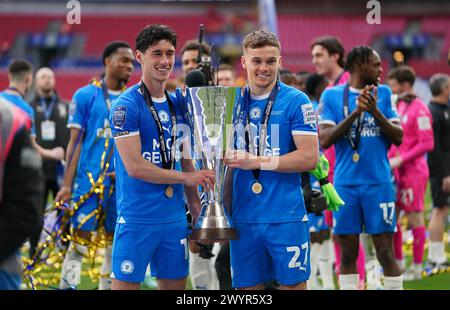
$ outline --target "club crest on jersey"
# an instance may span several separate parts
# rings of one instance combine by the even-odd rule
[[[256,120],[260,118],[261,118],[262,112],[260,108],[259,107],[255,107],[250,110],[250,118],[254,120]]]
[[[160,119],[161,122],[163,123],[167,123],[169,121],[169,117],[168,113],[164,110],[160,110],[162,111],[159,111],[158,115]]]
[[[113,113],[112,118],[114,128],[118,129],[122,129],[123,125],[125,124],[126,116],[126,107],[122,106],[117,106]]]
[[[134,268],[134,263],[129,260],[124,260],[121,264],[120,268],[122,272],[122,273],[127,274],[131,274],[133,272]]]

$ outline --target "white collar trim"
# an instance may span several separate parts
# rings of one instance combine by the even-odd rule
[[[259,95],[259,96],[251,94],[251,99],[254,100],[259,100],[266,99],[270,96],[270,92],[267,93],[262,95]]]
[[[123,91],[118,90],[114,90],[108,89],[108,93],[111,95],[119,96],[122,92]]]
[[[350,86],[349,89],[350,91],[355,93],[359,93],[363,90],[362,89],[358,89]]]
[[[164,103],[166,100],[166,96],[158,98],[159,97],[154,97],[152,96],[151,98],[154,103]]]

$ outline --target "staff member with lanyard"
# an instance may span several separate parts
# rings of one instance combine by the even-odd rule
[[[51,69],[44,67],[37,71],[35,77],[35,84],[36,92],[34,98],[30,103],[35,113],[36,139],[37,144],[46,149],[57,149],[60,153],[64,154],[64,149],[67,145],[69,137],[69,132],[66,127],[68,115],[68,103],[61,99],[55,89],[55,77],[54,73]],[[44,194],[42,198],[42,210],[44,210],[47,202],[48,196],[51,192],[54,198],[59,189],[58,179],[63,172],[63,167],[61,162],[55,159],[43,159],[43,166],[45,181]],[[42,222],[39,228],[30,239],[30,258],[34,255],[35,249],[38,243],[42,227]]]

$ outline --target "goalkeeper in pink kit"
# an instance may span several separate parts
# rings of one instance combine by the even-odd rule
[[[405,212],[413,234],[413,261],[410,269],[404,275],[404,281],[421,279],[424,248],[426,233],[423,211],[424,207],[424,198],[429,175],[426,159],[426,153],[431,151],[434,146],[432,123],[432,117],[428,108],[414,93],[412,89],[415,79],[415,73],[411,67],[405,65],[394,68],[388,75],[388,82],[394,94],[399,96],[397,107],[404,133],[403,142],[400,146],[392,146],[389,152],[390,165],[393,170],[397,185],[397,212],[401,211]],[[394,236],[395,254],[402,270],[404,267],[402,248],[402,236],[401,227],[397,223],[397,230]]]

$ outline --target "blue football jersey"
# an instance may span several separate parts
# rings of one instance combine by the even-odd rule
[[[4,99],[18,107],[27,114],[30,118],[32,122],[31,131],[31,136],[35,136],[36,135],[35,126],[35,116],[33,108],[19,95],[11,94],[4,91],[0,93],[0,97],[4,98]]]
[[[128,174],[119,154],[116,149],[115,153],[116,167],[116,179],[118,222],[155,224],[160,223],[169,223],[174,221],[186,219],[182,184],[172,185],[174,192],[173,198],[167,198],[165,194],[166,184],[154,184],[132,177]],[[138,134],[141,142],[141,156],[146,160],[162,168],[162,161],[157,126],[141,92],[139,83],[126,90],[113,104],[110,117],[114,139],[120,139]],[[191,136],[187,133],[184,120],[184,110],[181,105],[183,104],[181,95],[178,91],[176,95],[170,95],[175,108],[177,123],[176,153],[174,170],[181,170],[180,157],[180,148],[183,141]],[[167,151],[172,147],[172,123],[170,109],[166,98],[155,98],[151,97],[161,122]]]
[[[96,181],[103,170],[109,157],[109,163],[108,172],[114,171],[114,163],[112,154],[108,154],[113,151],[113,142],[111,130],[109,122],[109,110],[100,85],[97,82],[78,89],[74,95],[69,109],[68,128],[74,128],[83,129],[83,134],[81,138],[81,150],[76,174],[74,182],[74,197],[84,194],[92,187],[88,174],[91,173],[94,180]],[[109,90],[109,97],[112,102],[120,95],[120,91],[113,91]],[[110,186],[110,180],[108,177],[103,184]]]
[[[255,180],[252,171],[235,169],[233,184],[232,215],[234,223],[280,223],[306,220],[303,195],[301,188],[301,179],[299,173],[283,173],[271,171],[260,171],[259,181],[263,187],[261,194],[254,194],[251,189]],[[279,83],[280,87],[272,109],[267,128],[267,136],[264,152],[260,155],[269,156],[281,156],[296,150],[293,135],[317,135],[316,116],[312,104],[305,94],[292,87]],[[259,126],[262,121],[265,107],[269,96],[251,97],[249,108],[251,138],[254,150],[258,148],[259,141]],[[246,108],[237,103],[234,113],[235,122],[238,126],[246,124]],[[235,143],[236,148],[244,150],[247,148],[242,134],[238,134]]]
[[[389,142],[382,134],[381,129],[373,116],[369,113],[365,111],[361,134],[360,142],[357,151],[359,155],[359,161],[354,162],[352,157],[355,152],[351,147],[349,142],[345,136],[341,138],[335,143],[336,151],[336,160],[334,180],[334,184],[339,185],[352,185],[375,184],[389,182],[391,175],[387,154],[389,146]],[[326,124],[335,125],[344,120],[344,93],[345,85],[340,85],[325,90],[321,97],[319,107],[319,124]],[[396,109],[395,102],[391,99],[392,93],[390,88],[385,85],[379,85],[377,105],[379,109],[388,120],[399,120]],[[349,114],[356,109],[357,102],[358,90],[350,88],[349,93]],[[355,139],[356,126],[357,119],[350,128],[352,139]]]

